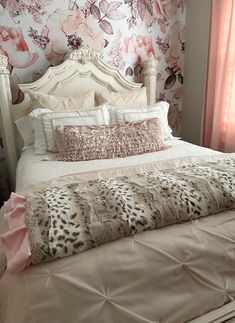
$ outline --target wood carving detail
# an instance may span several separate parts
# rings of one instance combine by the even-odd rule
[[[74,60],[76,60],[83,64],[85,64],[89,62],[98,61],[96,60],[101,60],[103,56],[102,55],[101,53],[94,49],[93,49],[86,45],[84,45],[79,48],[79,49],[74,51],[70,54],[69,59]]]

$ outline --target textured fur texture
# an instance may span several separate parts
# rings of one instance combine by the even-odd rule
[[[235,158],[227,158],[216,162],[209,162],[201,164],[185,166],[179,168],[118,177],[92,180],[82,183],[76,183],[59,186],[54,186],[39,192],[35,192],[27,197],[27,210],[26,217],[30,240],[33,264],[48,261],[78,253],[101,244],[135,234],[143,231],[156,229],[173,224],[196,219],[214,214],[223,210],[235,208]]]

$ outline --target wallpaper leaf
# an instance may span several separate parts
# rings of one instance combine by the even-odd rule
[[[7,0],[0,0],[0,5],[4,8],[6,8],[7,2]]]
[[[170,75],[167,79],[166,79],[164,87],[165,91],[167,89],[171,89],[175,84],[176,83],[176,79],[177,79],[175,74]]]
[[[119,8],[121,6],[122,2],[118,1],[111,1],[108,6],[109,10],[115,10]]]
[[[183,83],[183,76],[180,74],[178,74],[178,80],[182,85]]]
[[[72,10],[77,10],[79,8],[76,2],[77,1],[71,0],[70,0],[68,6],[69,9]]]
[[[110,10],[106,15],[107,18],[114,20],[120,20],[126,17],[123,13],[117,10]]]
[[[45,36],[39,35],[38,30],[34,29],[31,26],[28,31],[28,36],[33,39],[32,40],[36,46],[43,50],[45,49],[49,41],[49,39]]]
[[[173,69],[169,67],[168,66],[165,70],[168,74],[172,75],[173,73]]]
[[[126,70],[126,74],[125,72],[126,76],[133,76],[133,69],[129,66]]]
[[[100,9],[94,4],[93,3],[90,7],[90,11],[91,13],[94,17],[95,18],[98,20],[101,18]]]
[[[145,4],[146,8],[151,16],[153,15],[153,10],[152,1],[150,0],[145,0]]]
[[[109,5],[107,1],[105,0],[101,0],[99,4],[99,7],[102,13],[105,14],[106,14],[109,8]]]
[[[108,46],[109,45],[109,41],[107,39],[103,40],[105,41],[104,48]]]
[[[155,4],[156,12],[158,15],[164,16],[164,13],[162,11],[160,4],[159,5],[158,0],[155,0]],[[173,3],[172,5],[169,7],[173,7]]]
[[[113,29],[111,23],[106,20],[101,20],[99,23],[100,28],[106,33],[110,35],[113,34]]]
[[[138,0],[137,3],[137,8],[139,15],[142,20],[144,20],[146,8],[146,5],[145,0]]]

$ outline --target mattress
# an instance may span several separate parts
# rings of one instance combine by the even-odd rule
[[[158,230],[140,233],[130,237],[111,242],[75,255],[39,265],[32,266],[20,273],[13,275],[5,272],[0,280],[0,323],[39,323],[43,322],[58,323],[139,323],[179,323],[187,322],[205,314],[207,319],[200,318],[199,322],[223,322],[215,319],[219,315],[225,319],[230,319],[234,308],[235,286],[235,212],[231,210],[190,222],[172,225]],[[218,153],[209,149],[203,148],[178,140],[172,140],[170,149],[156,153],[119,159],[69,163],[56,162],[54,155],[39,156],[33,154],[33,150],[27,150],[22,155],[17,168],[17,192],[22,194],[36,187],[40,189],[48,185],[68,183],[74,180],[83,180],[105,176],[114,176],[145,171],[149,169],[163,169],[173,165],[177,166],[203,160],[214,160]],[[226,317],[223,310],[219,310],[226,303]],[[213,314],[206,314],[214,310],[220,311]]]

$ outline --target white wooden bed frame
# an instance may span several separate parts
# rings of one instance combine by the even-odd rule
[[[139,89],[143,85],[140,83],[134,83],[129,81],[117,70],[106,65],[103,61],[100,53],[86,46],[82,46],[79,50],[72,52],[67,60],[59,66],[49,68],[45,74],[37,81],[32,83],[19,85],[20,89],[24,92],[24,100],[19,104],[13,105],[12,101],[9,78],[9,72],[7,68],[8,61],[6,56],[0,55],[0,127],[3,140],[5,156],[8,168],[11,187],[13,191],[15,187],[15,174],[19,151],[17,140],[18,135],[16,131],[14,121],[27,114],[27,110],[30,104],[29,91],[39,91],[45,93],[63,96],[76,96],[78,92],[82,92],[93,89],[98,89],[107,88],[114,91],[131,90]],[[156,62],[153,56],[150,56],[148,60],[144,63],[143,76],[144,74],[144,85],[147,91],[148,105],[155,103],[157,86],[156,88]],[[193,323],[221,323],[235,317],[235,301],[234,301],[218,309],[204,315],[191,321]],[[228,322],[233,322],[233,318],[232,320]]]
[[[113,91],[133,90],[141,88],[143,83],[136,83],[128,81],[118,70],[110,67],[102,61],[102,55],[97,51],[86,46],[82,46],[79,50],[73,51],[65,62],[58,66],[48,68],[47,72],[38,80],[32,83],[26,84],[19,84],[20,89],[24,92],[24,100],[19,104],[12,105],[12,101],[9,78],[9,72],[7,68],[8,60],[6,56],[0,55],[0,107],[1,113],[0,122],[0,126],[4,147],[4,152],[8,169],[11,188],[14,192],[15,184],[15,176],[17,161],[20,154],[20,150],[18,146],[17,133],[15,126],[14,121],[21,117],[25,116],[30,104],[29,91],[35,91],[62,96],[76,96],[80,92],[105,88],[109,89]],[[143,72],[144,78],[144,85],[146,88],[148,100],[148,104],[153,104],[156,99],[156,62],[152,54],[144,64]]]

